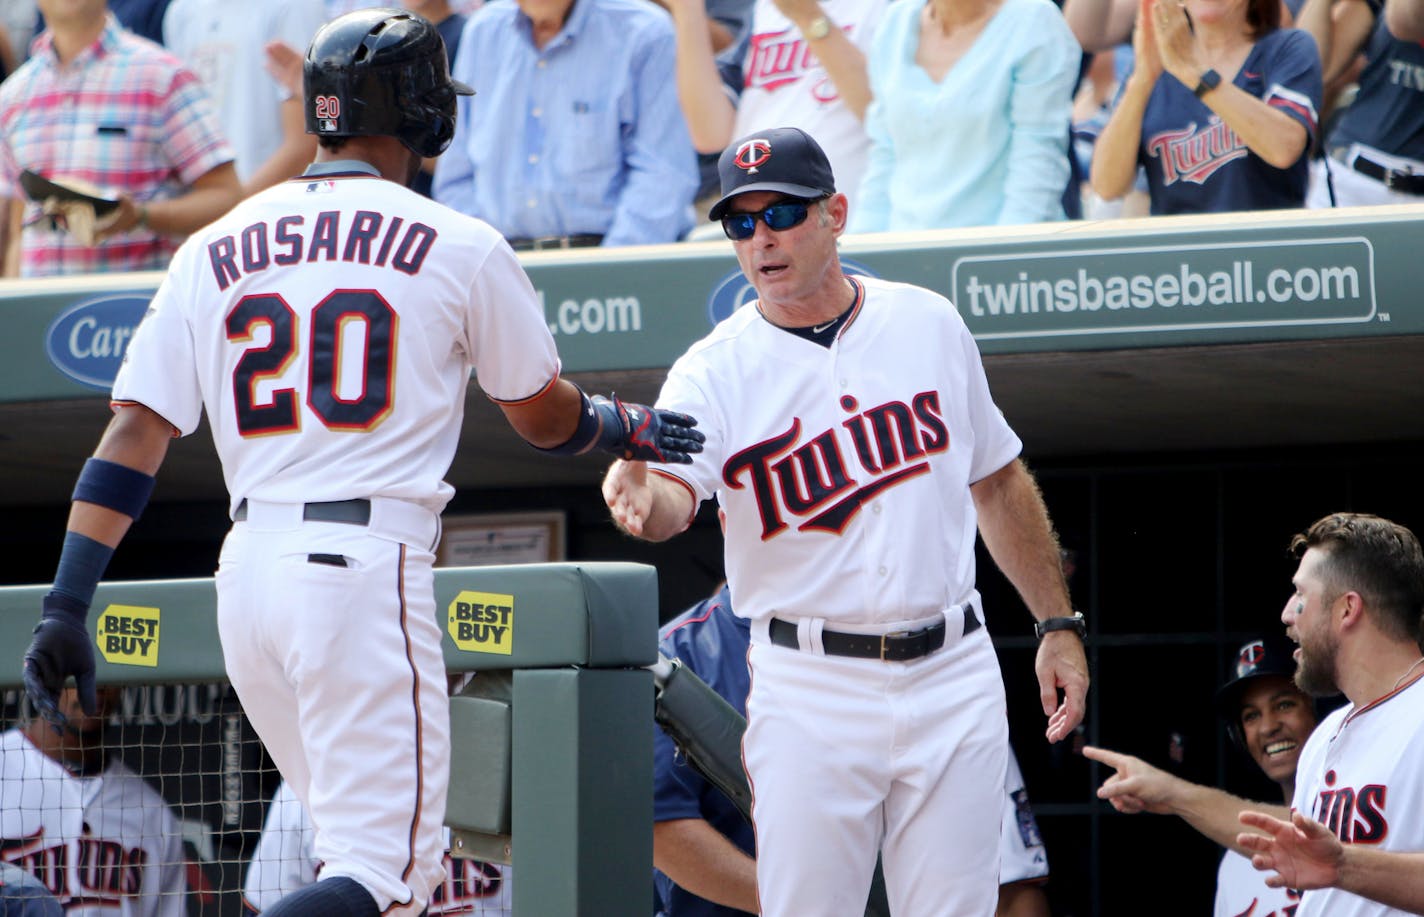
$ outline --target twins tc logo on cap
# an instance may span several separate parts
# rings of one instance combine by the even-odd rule
[[[1252,674],[1260,664],[1264,661],[1266,653],[1264,643],[1261,639],[1242,646],[1239,653],[1236,668],[1236,677],[1241,678]]]
[[[749,174],[757,173],[759,166],[764,165],[771,157],[771,144],[766,138],[753,138],[742,143],[737,147],[734,159],[734,163]]]

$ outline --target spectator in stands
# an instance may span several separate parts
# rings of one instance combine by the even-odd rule
[[[1134,68],[1120,93],[1115,110],[1095,144],[1091,175],[1093,190],[1106,201],[1118,198],[1131,188],[1139,163],[1146,168],[1153,214],[1219,212],[1300,207],[1305,202],[1307,157],[1316,130],[1322,90],[1320,57],[1312,39],[1300,30],[1279,28],[1280,0],[1185,0],[1144,0],[1134,28]]]
[[[167,47],[200,77],[211,96],[223,130],[236,155],[234,164],[244,197],[300,173],[313,159],[317,146],[315,136],[306,134],[301,92],[293,93],[264,71],[265,46],[276,39],[304,49],[325,19],[322,0],[172,0],[163,24]]]
[[[1062,7],[1068,24],[1085,51],[1090,54],[1113,49],[1130,41],[1141,0],[1064,0]],[[1281,27],[1292,25],[1305,0],[1281,0]]]
[[[848,232],[863,232],[1032,223],[1065,219],[1063,196],[1071,175],[1068,154],[1073,93],[1079,73],[1082,51],[1051,0],[911,0],[892,4],[874,40],[869,65],[873,98],[865,120],[872,151]]]
[[[732,139],[775,124],[798,127],[817,137],[828,157],[839,185],[854,202],[870,146],[862,121],[871,97],[865,54],[888,3],[883,0],[755,0],[747,38],[717,59],[707,38],[707,15],[701,0],[667,0],[677,27],[677,86],[679,98],[696,149],[701,153],[718,155]]]
[[[691,227],[691,204],[698,180],[695,159],[672,79],[675,42],[667,12],[641,0],[494,0],[470,17],[462,36],[453,76],[477,89],[478,95],[460,99],[455,141],[436,166],[433,192],[437,201],[494,225],[517,250],[675,242]]]
[[[402,0],[404,8],[425,18],[435,25],[445,43],[448,62],[452,70],[463,30],[468,18],[465,14],[456,11],[448,0]],[[421,170],[410,187],[427,197],[431,197],[434,171],[437,160],[432,157],[423,161]]]
[[[28,47],[35,33],[36,21],[38,17],[34,0],[6,0],[0,3],[0,33],[4,38],[4,47],[0,51],[0,56],[6,55],[5,59],[9,65],[7,73],[12,72],[28,57]]]
[[[1328,87],[1351,73],[1355,59],[1363,52],[1366,62],[1356,78],[1358,87],[1352,102],[1332,122],[1322,144],[1326,155],[1312,161],[1308,206],[1315,208],[1380,204],[1424,202],[1424,86],[1417,80],[1401,79],[1399,74],[1424,72],[1424,45],[1395,38],[1388,29],[1380,0],[1307,0],[1297,23],[1315,38],[1324,64],[1324,81]]]
[[[109,9],[124,29],[158,44],[164,44],[163,24],[170,0],[109,0]],[[38,34],[46,28],[44,6],[42,2],[37,4],[29,4],[32,8],[38,4],[40,14],[36,19],[34,34]]]
[[[1396,38],[1406,41],[1424,41],[1424,0],[1386,0],[1385,7],[1386,22],[1391,32]]]
[[[655,884],[664,917],[731,917],[758,912],[755,869],[755,840],[751,826],[738,808],[678,755],[672,740],[659,728],[655,732],[654,807],[654,842]],[[751,675],[747,663],[751,622],[732,613],[730,591],[724,583],[716,593],[680,614],[661,628],[659,652],[665,657],[677,659],[744,716]],[[1016,759],[1010,752],[1000,847],[1001,883],[997,917],[1048,917],[1048,901],[1041,887],[1049,872],[1046,857]]]
[[[249,914],[257,914],[286,895],[316,881],[321,865],[315,854],[314,833],[308,812],[284,780],[278,787],[270,803],[258,844],[249,863],[243,883],[243,902]],[[449,914],[478,914],[484,917],[512,917],[512,881],[509,867],[449,855],[447,838],[447,851],[443,861],[445,878],[433,891],[426,913],[431,917]]]
[[[103,744],[103,724],[118,700],[118,688],[100,688],[96,715],[85,715],[74,688],[66,688],[58,700],[61,711],[69,720],[62,732],[39,717],[0,735],[0,851],[6,861],[37,876],[67,910],[83,914],[103,900],[105,912],[127,917],[183,917],[187,912],[186,862],[179,823],[162,797]]]
[[[9,233],[4,275],[30,277],[91,272],[157,269],[166,265],[181,237],[227,211],[240,197],[231,148],[222,135],[209,99],[199,80],[168,52],[121,29],[103,0],[39,0],[40,9],[49,16],[49,28],[36,40],[34,56],[0,87],[0,199],[7,202]],[[30,169],[48,178],[67,177],[93,185],[118,198],[120,206],[93,227],[93,238],[79,238],[47,220],[39,222],[40,204],[25,202],[18,182],[22,169]]]
[[[17,68],[20,58],[12,49],[12,41],[9,31],[4,24],[0,22],[0,81],[2,81]]]

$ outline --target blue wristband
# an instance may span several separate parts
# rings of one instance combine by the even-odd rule
[[[86,462],[76,482],[72,496],[72,500],[92,503],[119,512],[136,520],[141,514],[148,501],[156,482],[153,476],[121,464],[97,458],[90,458]]]
[[[579,391],[581,398],[579,422],[574,432],[568,440],[561,445],[549,448],[535,447],[539,451],[553,455],[576,455],[585,453],[598,443],[603,428],[600,414],[587,394],[575,384]]]
[[[68,531],[65,537],[53,587],[53,593],[82,603],[85,612],[93,598],[97,586],[114,552],[113,548],[79,533]]]

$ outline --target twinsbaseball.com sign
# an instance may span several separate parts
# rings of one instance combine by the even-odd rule
[[[1353,323],[1382,319],[1376,309],[1373,250],[1368,239],[1356,237],[1205,245],[1100,248],[964,257],[953,265],[951,282],[954,302],[977,339],[1023,337]]]

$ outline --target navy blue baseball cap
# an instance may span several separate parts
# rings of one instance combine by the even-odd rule
[[[1217,691],[1216,700],[1218,711],[1222,717],[1234,721],[1240,714],[1240,701],[1249,683],[1262,676],[1273,675],[1290,679],[1295,675],[1294,645],[1283,637],[1272,636],[1250,641],[1240,647],[1231,665],[1232,677]]]
[[[719,220],[725,215],[732,198],[739,194],[758,191],[779,191],[795,197],[811,200],[826,197],[836,193],[832,170],[826,155],[814,138],[800,128],[784,127],[757,132],[735,141],[722,152],[718,164],[722,195],[709,211],[710,220]]]

